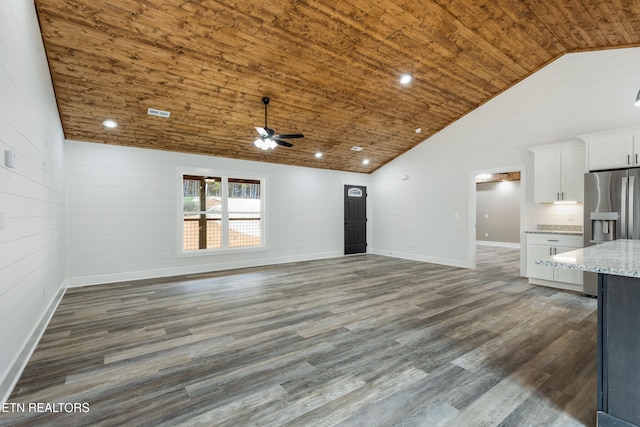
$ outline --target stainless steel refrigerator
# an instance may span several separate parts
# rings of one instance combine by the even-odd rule
[[[584,247],[618,239],[640,239],[640,168],[594,172],[585,174],[584,221]],[[583,280],[583,289],[585,294],[595,296],[597,295],[597,274],[585,272]]]

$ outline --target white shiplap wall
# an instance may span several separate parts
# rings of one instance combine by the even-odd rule
[[[343,255],[343,216],[342,189],[344,184],[369,185],[369,175],[279,165],[264,163],[73,141],[66,142],[67,199],[68,283],[72,286],[218,270],[232,268],[339,256]],[[268,246],[266,250],[240,253],[222,253],[208,256],[182,257],[178,254],[179,197],[181,186],[178,171],[195,169],[223,171],[239,176],[262,177],[266,179],[266,209]]]
[[[52,305],[64,283],[65,275],[65,227],[64,140],[33,2],[25,1],[0,1],[0,401],[4,401],[35,343],[29,341]],[[4,156],[5,149],[16,154],[16,168],[5,167]]]
[[[471,172],[510,166],[523,166],[526,170],[527,211],[526,228],[539,223],[582,223],[581,207],[557,209],[550,205],[534,205],[532,201],[533,175],[533,158],[527,147],[573,140],[579,135],[636,125],[640,122],[640,109],[632,105],[640,85],[640,48],[631,48],[566,55],[516,85],[374,173],[372,177],[373,226],[374,244],[370,252],[462,266],[473,266],[473,250],[470,244],[475,237],[474,221],[470,220],[472,187],[469,182]],[[416,123],[411,126],[425,128],[428,124]],[[409,180],[401,181],[401,175],[409,175]]]

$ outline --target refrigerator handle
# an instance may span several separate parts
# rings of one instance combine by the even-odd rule
[[[627,214],[627,188],[628,178],[626,177],[622,177],[621,194],[621,205],[620,209],[621,217],[621,231],[620,235],[622,239],[627,239],[627,220],[626,216]]]
[[[631,175],[629,178],[629,211],[628,213],[629,217],[628,224],[629,222],[628,229],[628,233],[627,238],[634,239],[634,218],[635,214],[634,209],[635,211],[634,200],[634,192],[635,176]]]

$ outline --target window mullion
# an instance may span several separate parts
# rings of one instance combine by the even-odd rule
[[[222,228],[222,248],[229,248],[229,223],[228,200],[228,177],[222,177],[221,200],[222,206],[221,210]]]
[[[200,187],[199,192],[200,204],[199,211],[200,209],[199,220],[199,249],[207,249],[207,232],[206,199],[206,183],[204,178],[200,178]]]

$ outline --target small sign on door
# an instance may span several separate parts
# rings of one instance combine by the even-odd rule
[[[361,189],[357,188],[352,188],[348,189],[348,197],[362,197],[363,195],[363,193]]]

